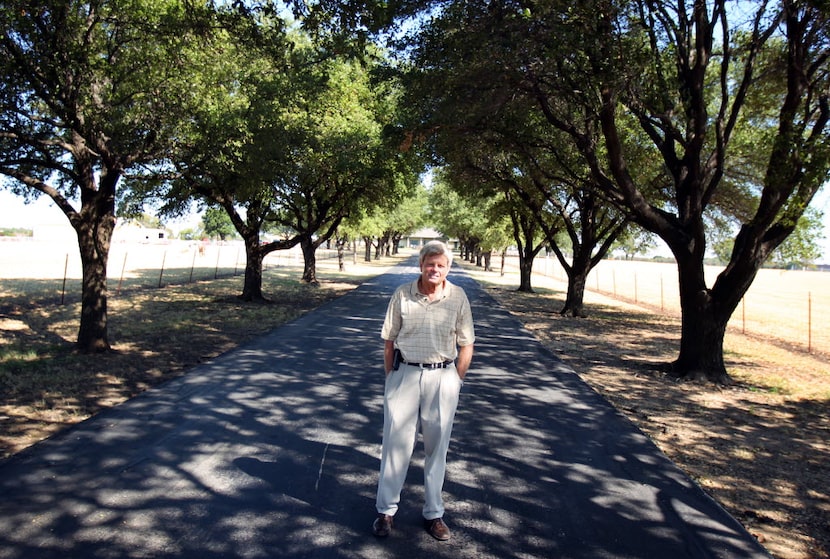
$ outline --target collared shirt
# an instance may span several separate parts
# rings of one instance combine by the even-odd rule
[[[463,289],[446,280],[440,298],[430,302],[427,296],[419,292],[417,279],[411,283],[402,285],[396,289],[389,303],[381,334],[383,340],[394,340],[396,346],[401,352],[405,361],[419,363],[436,363],[455,359],[457,355],[457,346],[465,346],[474,343],[475,337],[472,314],[468,299]]]

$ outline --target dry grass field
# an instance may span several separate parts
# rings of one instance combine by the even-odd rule
[[[830,355],[830,273],[811,271],[762,269],[729,323],[732,331],[761,337],[810,352]],[[244,273],[245,249],[240,242],[204,244],[196,241],[171,241],[166,243],[113,243],[109,260],[109,289],[112,294],[131,288],[152,288]],[[81,264],[74,238],[58,242],[18,241],[0,240],[0,280],[20,280],[19,289],[53,299],[60,297],[78,298],[80,293]],[[589,290],[652,309],[671,316],[679,316],[680,310],[676,267],[671,263],[643,261],[605,260],[591,272],[587,284]],[[536,275],[562,283],[567,278],[555,258],[539,257],[533,267]],[[297,249],[273,253],[266,258],[265,266],[300,266],[301,254]],[[707,278],[711,285],[721,268],[707,267]],[[516,269],[515,262],[508,259],[507,270]],[[321,249],[319,258],[325,258]]]
[[[564,299],[564,285],[550,269],[533,276],[537,294],[516,293],[517,276],[486,272],[467,263],[460,263],[540,340],[649,436],[661,449],[750,530],[777,559],[828,559],[830,554],[830,362],[821,352],[808,353],[804,344],[777,336],[794,314],[778,316],[775,310],[800,312],[801,306],[774,296],[792,292],[800,274],[772,272],[772,286],[761,296],[780,325],[769,335],[743,335],[743,324],[734,325],[727,334],[725,357],[736,386],[724,387],[674,382],[657,371],[656,365],[674,358],[679,330],[677,315],[667,311],[666,268],[602,268],[586,298],[589,319],[563,317],[556,312]],[[319,262],[320,286],[299,283],[298,257],[286,254],[268,261],[263,286],[274,305],[250,305],[239,302],[241,263],[236,246],[168,245],[114,246],[110,261],[110,335],[115,351],[94,357],[73,355],[70,345],[77,332],[80,267],[71,260],[71,243],[0,242],[0,456],[5,456],[184,371],[347,291],[398,261],[394,258],[374,263],[350,263],[342,274],[331,259]],[[644,275],[662,284],[662,298],[647,302]],[[821,281],[811,294],[816,301],[828,295]],[[623,290],[637,283],[634,295]]]
[[[730,330],[778,341],[807,351],[830,355],[830,272],[795,270],[761,269],[730,322]],[[673,263],[646,261],[604,260],[590,273],[587,284],[589,290],[620,300],[644,306],[671,316],[680,316],[677,269]],[[534,264],[534,271],[539,275],[560,282],[566,282],[566,275],[555,258],[539,257]],[[707,266],[706,271],[707,282],[711,286],[723,267]]]
[[[123,289],[152,288],[243,273],[245,264],[244,246],[241,241],[221,243],[204,243],[197,241],[170,241],[151,243],[127,242],[113,242],[108,261],[108,288],[113,295]],[[61,288],[66,279],[65,291],[68,296],[79,298],[82,273],[77,244],[72,237],[43,241],[27,239],[5,239],[0,237],[0,279],[29,280],[36,282],[56,280]],[[265,266],[300,265],[301,255],[298,246],[296,250],[273,253],[266,258]]]
[[[108,305],[108,334],[113,351],[96,355],[79,355],[73,351],[80,313],[79,279],[69,278],[78,284],[61,304],[62,278],[38,278],[36,264],[14,261],[13,270],[31,271],[32,277],[0,278],[0,460],[66,427],[133,396],[150,387],[181,375],[192,367],[267,332],[340,295],[381,272],[396,262],[350,263],[347,272],[340,272],[335,259],[318,260],[319,284],[310,285],[300,281],[303,266],[294,264],[292,256],[273,257],[263,275],[263,293],[273,301],[268,305],[241,302],[242,275],[234,275],[234,268],[219,266],[219,279],[214,279],[215,266],[195,270],[210,277],[185,283],[166,283],[162,289],[151,284],[159,278],[159,271],[146,268],[127,270],[122,291],[111,287]],[[190,275],[190,265],[181,269],[169,268],[171,277]],[[52,262],[38,253],[33,260],[48,268]],[[14,251],[2,252],[11,245],[0,243],[0,259]],[[4,275],[12,275],[7,261],[0,263]],[[148,260],[156,261],[158,253]]]
[[[564,300],[566,284],[548,275],[533,275],[534,295],[516,292],[516,274],[501,275],[464,264],[471,274],[542,342],[656,443],[658,447],[753,533],[777,559],[830,559],[830,434],[830,357],[774,337],[741,334],[741,328],[730,328],[725,339],[725,363],[736,384],[726,387],[675,381],[663,373],[660,365],[676,358],[679,339],[679,316],[661,311],[658,305],[637,304],[594,291],[586,292],[587,319],[558,315]]]

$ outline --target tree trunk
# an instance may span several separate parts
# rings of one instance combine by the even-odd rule
[[[364,262],[372,262],[372,242],[371,237],[365,236],[363,237],[364,243]]]
[[[726,370],[723,358],[723,346],[726,324],[713,316],[711,302],[694,307],[685,307],[683,311],[680,350],[677,360],[671,364],[670,372],[674,377],[692,380],[707,380],[720,384],[730,385],[732,381]]]
[[[341,272],[345,271],[345,248],[348,242],[344,239],[337,239],[335,244],[336,244],[337,255],[338,261],[338,268]]]
[[[103,215],[90,211],[85,214],[87,219],[79,224],[76,229],[82,264],[82,300],[80,326],[76,346],[77,350],[82,353],[99,353],[112,349],[108,340],[108,313],[107,268],[111,238],[115,220],[113,212],[105,211]]]
[[[677,259],[679,279],[681,311],[681,330],[680,349],[677,359],[670,365],[670,372],[674,377],[692,380],[707,380],[721,384],[731,384],[732,380],[726,370],[723,358],[723,342],[728,321],[746,289],[730,288],[729,299],[718,299],[706,285],[702,259],[694,256]],[[751,284],[751,279],[746,284]]]
[[[574,317],[586,317],[584,310],[584,294],[587,278],[592,268],[592,261],[590,251],[580,250],[573,257],[571,265],[564,268],[568,276],[568,282],[566,299],[563,308],[559,311],[562,316],[569,314]],[[580,245],[579,249],[584,249],[584,245]]]
[[[303,254],[304,262],[304,269],[302,279],[304,282],[316,284],[318,281],[316,277],[316,250],[317,246],[314,242],[307,238],[304,238],[300,243]]]
[[[520,282],[518,291],[529,293],[533,292],[531,284],[533,263],[536,256],[542,248],[542,244],[536,245],[535,240],[537,229],[537,223],[534,218],[519,214],[511,210],[511,218],[514,230],[513,235],[518,250],[519,260]]]
[[[385,253],[386,247],[388,243],[388,235],[384,233],[384,235],[378,238],[377,244],[375,248],[375,252],[374,259],[379,261]]]
[[[588,270],[581,272],[574,272],[569,274],[566,300],[563,307],[559,312],[563,316],[569,314],[574,317],[586,317],[587,315],[584,310],[584,292],[587,280]]]
[[[475,263],[475,259],[478,248],[478,243],[476,240],[468,241],[467,252],[467,261],[471,263]]]
[[[493,251],[489,250],[485,252],[484,253],[484,265],[485,271],[492,271],[492,252]]]
[[[534,256],[533,254],[527,255],[520,251],[519,257],[520,284],[517,291],[521,292],[532,293],[533,291],[531,283],[532,271]]]
[[[476,244],[474,240],[467,239],[465,242],[464,260],[468,262],[473,262],[474,260],[473,254]]]
[[[254,230],[253,234],[243,236],[245,246],[246,256],[246,261],[245,274],[242,294],[239,296],[242,300],[250,302],[254,301],[259,302],[267,301],[262,292],[262,266],[264,257],[261,247],[258,231]]]

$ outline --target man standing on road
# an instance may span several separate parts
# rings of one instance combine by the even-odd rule
[[[446,279],[452,262],[452,252],[443,242],[434,241],[424,244],[419,257],[420,274],[417,280],[398,287],[389,303],[381,335],[385,341],[384,354],[385,381],[383,442],[376,505],[378,515],[373,525],[374,536],[382,537],[389,536],[420,426],[425,452],[424,478],[425,502],[422,513],[426,530],[435,538],[442,541],[450,539],[451,534],[443,519],[444,510],[442,492],[446,468],[446,458],[461,387],[472,358],[475,335],[470,304],[464,291]]]

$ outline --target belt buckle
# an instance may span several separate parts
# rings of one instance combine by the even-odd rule
[[[444,361],[446,362],[430,363],[415,363],[405,362],[406,364],[419,367],[419,368],[432,370],[437,369],[442,369],[447,367],[452,361]]]

